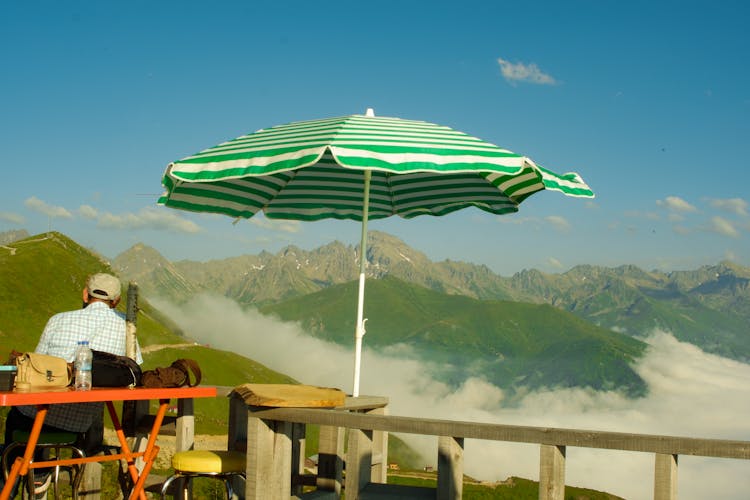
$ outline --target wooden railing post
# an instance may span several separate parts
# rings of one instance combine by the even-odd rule
[[[388,432],[384,431],[373,431],[372,436],[372,454],[370,476],[370,482],[383,484],[387,483],[388,457]],[[387,415],[387,407],[381,407],[365,411],[367,414],[378,415]]]
[[[676,500],[677,496],[677,477],[678,455],[656,453],[655,458],[654,498],[654,500]]]
[[[438,466],[437,489],[437,500],[460,500],[462,497],[463,479],[463,465],[464,439],[445,436],[438,437]]]
[[[303,423],[291,423],[290,435],[291,445],[291,491],[294,498],[298,497],[302,495],[303,491],[303,485],[300,479],[305,473],[306,441],[306,425]]]
[[[248,407],[247,423],[246,499],[262,500],[280,498],[291,498],[291,484],[292,448],[291,444],[292,426],[291,422],[285,422],[263,419],[253,416],[253,407]]]
[[[540,463],[539,500],[563,500],[565,487],[565,458],[566,450],[565,446],[547,445],[542,444],[540,448]]]
[[[321,425],[319,433],[318,472],[316,480],[316,485],[319,490],[333,491],[338,496],[341,492],[343,476],[344,448],[344,432],[341,427]]]
[[[372,458],[372,437],[373,431],[353,428],[349,430],[348,448],[346,456],[346,469],[345,490],[347,500],[357,500],[362,490],[370,481]]]
[[[194,432],[195,428],[194,405],[194,400],[191,398],[177,400],[178,413],[175,425],[176,436],[175,451],[177,452],[191,450],[194,448]]]

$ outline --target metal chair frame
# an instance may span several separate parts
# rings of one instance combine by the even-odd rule
[[[181,496],[183,500],[188,500],[191,481],[195,477],[208,477],[214,479],[219,479],[224,482],[227,499],[231,500],[235,494],[231,484],[234,477],[240,476],[245,480],[245,473],[237,471],[219,472],[196,472],[175,470],[175,473],[164,482],[161,489],[161,500],[166,498],[167,492],[173,481],[180,479],[184,479],[181,489]],[[173,498],[177,498],[176,493]]]
[[[55,500],[59,500],[58,482],[61,469],[66,471],[69,475],[74,500],[78,500],[78,489],[83,475],[85,464],[80,465],[66,466],[54,466],[54,470],[52,478],[52,483],[54,496]],[[40,442],[37,443],[36,449],[49,450],[54,451],[54,458],[60,457],[61,450],[70,450],[71,454],[78,455],[79,458],[84,458],[86,455],[80,448],[76,447],[74,441],[59,443],[48,443],[42,442],[44,435],[43,432],[40,436]],[[11,464],[8,464],[8,459],[11,451],[17,448],[25,449],[27,443],[21,441],[8,444],[3,451],[0,463],[5,478],[7,481]],[[35,498],[34,491],[35,476],[33,467],[31,468],[26,478],[26,489],[31,499]]]

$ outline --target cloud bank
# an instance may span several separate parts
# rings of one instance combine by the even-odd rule
[[[365,349],[362,362],[361,394],[386,395],[390,400],[390,413],[396,415],[497,423],[742,440],[750,440],[750,366],[706,353],[663,332],[656,332],[649,338],[650,350],[634,367],[649,385],[650,394],[634,401],[614,392],[599,392],[587,389],[543,390],[528,393],[516,407],[505,406],[503,391],[484,380],[471,378],[456,391],[427,377],[425,366],[413,360],[390,358]],[[308,384],[339,387],[350,393],[352,387],[353,357],[351,350],[315,339],[307,335],[296,325],[265,317],[253,310],[244,311],[235,303],[223,297],[201,296],[182,308],[157,300],[152,301],[176,321],[187,335],[218,348],[240,353]],[[568,448],[566,478],[567,484],[604,490],[631,499],[652,499],[654,458],[652,454]],[[744,499],[750,486],[747,461],[703,458],[680,456],[678,491],[681,499],[701,499],[705,498]],[[513,444],[466,440],[465,473],[480,479],[501,480],[512,475],[538,479],[539,449],[537,445]],[[435,439],[400,435],[425,454],[427,462],[435,463]]]

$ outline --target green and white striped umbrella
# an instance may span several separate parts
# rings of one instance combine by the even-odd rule
[[[158,202],[166,206],[190,211],[219,213],[238,218],[249,218],[262,210],[268,218],[308,220],[331,218],[363,221],[360,258],[360,282],[355,353],[354,396],[358,396],[361,341],[364,332],[363,308],[367,221],[397,215],[406,219],[422,215],[443,215],[468,207],[475,207],[494,214],[517,212],[519,203],[534,193],[547,189],[578,197],[593,197],[593,193],[577,173],[568,173],[560,175],[539,166],[530,159],[450,128],[425,122],[376,116],[369,109],[367,114],[291,123],[260,130],[221,144],[170,164],[161,180],[166,189]]]

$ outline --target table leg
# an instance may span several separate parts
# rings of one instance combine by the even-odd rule
[[[32,427],[23,457],[19,457],[14,461],[5,484],[0,495],[0,500],[7,500],[9,497],[14,484],[18,477],[28,475],[29,464],[31,463],[35,449],[48,409],[47,405],[37,405],[37,412]]]
[[[134,487],[133,496],[137,491],[142,493],[148,475],[159,451],[159,447],[155,445],[157,437],[170,402],[170,399],[161,399],[159,408],[154,418],[154,421],[144,453],[144,466],[139,479]]]
[[[159,446],[155,446],[158,433],[161,427],[164,417],[169,406],[170,399],[160,399],[160,406],[154,418],[153,424],[143,456],[144,462],[144,467],[140,474],[135,466],[135,462],[123,431],[120,420],[115,410],[113,402],[107,402],[107,407],[123,452],[127,457],[127,463],[128,469],[134,484],[130,497],[132,499],[138,497],[142,500],[146,500],[146,496],[143,490],[148,475],[159,450]]]
[[[114,407],[114,403],[111,401],[107,401],[106,405],[112,421],[116,434],[120,443],[122,454],[124,454],[126,458],[126,462],[128,471],[134,484],[137,484],[139,480],[139,474],[135,464],[135,459],[127,443],[122,427],[121,422]],[[141,500],[147,500],[144,492],[140,490],[139,495]],[[131,494],[131,498],[134,498],[136,492],[135,487]]]

